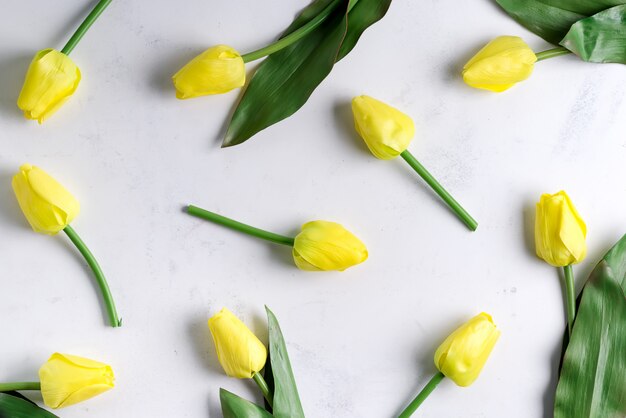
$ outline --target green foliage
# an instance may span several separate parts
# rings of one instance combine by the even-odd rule
[[[0,418],[58,418],[57,416],[40,407],[17,392],[5,392],[0,394]]]

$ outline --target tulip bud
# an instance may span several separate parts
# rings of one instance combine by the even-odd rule
[[[79,69],[69,56],[54,49],[45,49],[37,53],[29,66],[22,89],[18,98],[17,106],[24,112],[24,116],[28,119],[38,120],[40,124],[60,108],[63,103],[75,92],[81,79],[81,74]]]
[[[39,370],[42,396],[45,404],[54,409],[64,407],[78,403],[98,395],[114,387],[114,376],[112,368],[105,364],[85,358],[69,355],[55,353],[49,359]]]
[[[224,307],[221,311],[209,319],[208,325],[214,341],[219,361],[227,375],[231,377],[242,378],[252,378],[254,374],[263,369],[267,359],[267,349],[259,339],[231,312]]]
[[[20,167],[20,171],[13,176],[12,186],[20,207],[34,231],[50,235],[56,234],[67,226],[79,213],[79,202],[60,184],[43,170],[37,167],[25,164]]]
[[[517,83],[524,80],[530,76],[533,70],[537,57],[530,47],[520,37],[510,36],[500,36],[490,42],[465,64],[462,74],[465,83],[472,87],[497,92],[505,91]]]
[[[586,255],[586,225],[576,210],[569,197],[563,190],[553,195],[543,194],[536,206],[535,241],[537,255],[551,265],[557,267],[562,267],[582,261]]]
[[[390,106],[369,96],[358,96],[352,99],[352,107],[356,130],[362,138],[374,156],[380,159],[386,160],[394,158],[401,154],[408,146],[412,140],[415,133],[415,125],[409,116]]]
[[[460,327],[447,337],[437,350],[434,357],[435,365],[444,375],[452,380],[459,386],[470,386],[477,378],[500,335],[500,331],[496,327],[492,320],[491,316],[482,312]]]
[[[295,238],[293,249],[293,257],[298,269],[310,271],[326,271],[335,270],[342,271],[348,268],[361,263],[368,258],[368,251],[364,244],[355,236],[338,223],[323,221],[312,221],[303,225],[302,230]]]
[[[218,45],[208,49],[190,61],[172,77],[178,99],[186,99],[206,95],[221,94],[244,85],[246,77],[244,60],[236,50],[228,46]]]

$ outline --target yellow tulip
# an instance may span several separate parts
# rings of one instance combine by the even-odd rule
[[[537,255],[551,265],[557,267],[562,267],[582,261],[586,255],[586,226],[569,197],[563,190],[553,195],[543,194],[536,206],[535,240]]]
[[[214,340],[219,361],[227,375],[231,377],[242,378],[251,378],[263,368],[267,359],[267,349],[259,339],[231,312],[224,307],[221,311],[209,319],[208,325]]]
[[[511,36],[500,36],[490,42],[465,64],[462,74],[465,83],[472,87],[497,92],[505,91],[517,83],[528,78],[532,73],[537,57],[530,47],[519,37]]]
[[[79,203],[62,185],[40,168],[25,163],[13,177],[12,185],[19,204],[24,214],[34,231],[50,235],[56,234],[62,230],[78,215],[80,208]]]
[[[39,369],[39,376],[41,384],[41,391],[45,405],[54,409],[64,407],[78,403],[98,395],[114,387],[114,376],[112,368],[105,364],[85,358],[64,354],[54,353],[44,365]]]
[[[361,263],[368,258],[368,251],[364,244],[355,236],[341,225],[337,223],[317,220],[304,224],[301,231],[295,238],[293,249],[293,258],[298,268],[309,271],[326,271],[335,270],[342,271],[348,268]]]
[[[27,72],[24,83],[16,105],[24,112],[24,116],[28,119],[38,120],[40,124],[60,108],[63,103],[75,92],[81,79],[81,74],[79,69],[69,56],[53,49],[45,49],[37,53],[31,63]]]
[[[496,327],[492,320],[491,316],[485,313],[481,313],[456,330],[440,345],[435,354],[434,359],[436,367],[447,377],[454,381],[458,386],[470,386],[477,378],[500,335],[500,331]]]
[[[236,50],[228,46],[218,45],[208,49],[190,61],[172,77],[178,99],[186,99],[206,95],[221,94],[244,85],[246,77],[244,60]]]
[[[401,154],[408,146],[412,140],[415,133],[415,127],[413,121],[409,116],[386,104],[371,97],[362,95],[352,99],[352,107],[356,130],[362,138],[374,156],[380,159],[386,160],[394,158]]]

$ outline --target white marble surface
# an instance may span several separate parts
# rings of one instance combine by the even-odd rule
[[[253,383],[226,378],[219,366],[206,324],[207,317],[226,305],[263,336],[266,332],[263,304],[269,305],[282,323],[307,417],[393,417],[435,371],[431,355],[444,337],[464,320],[483,310],[492,313],[503,334],[479,380],[469,389],[445,381],[419,411],[421,417],[549,417],[564,318],[561,288],[556,271],[533,256],[532,231],[534,204],[541,193],[567,189],[589,225],[589,257],[576,270],[578,288],[598,259],[626,230],[626,136],[626,73],[621,65],[590,65],[570,56],[539,63],[531,79],[502,95],[468,89],[458,76],[463,63],[488,40],[500,34],[521,35],[538,51],[549,45],[517,25],[488,0],[457,2],[395,0],[386,18],[368,30],[350,56],[339,64],[299,113],[238,147],[222,150],[219,145],[224,125],[239,93],[178,102],[168,78],[189,59],[211,44],[226,43],[246,52],[272,41],[307,1],[115,1],[72,54],[84,74],[77,94],[43,126],[24,120],[14,105],[30,58],[38,48],[60,47],[94,2],[32,0],[3,3],[0,30],[0,330],[0,381],[36,379],[36,370],[52,351],[68,352],[106,361],[115,367],[118,387],[105,395],[59,412],[62,417],[219,417],[219,386],[259,401]],[[125,325],[120,329],[107,328],[91,274],[65,236],[48,237],[31,232],[10,189],[10,177],[24,161],[41,166],[65,184],[81,201],[83,211],[73,224],[103,264]],[[370,260],[343,273],[313,274],[299,271],[291,264],[289,251],[194,219],[181,211],[190,202],[277,232],[294,233],[304,221],[320,218],[342,222],[368,244]],[[353,132],[349,100],[363,92],[388,102],[414,117],[419,131],[410,149],[480,222],[478,231],[470,234],[401,160],[386,162],[373,159]]]

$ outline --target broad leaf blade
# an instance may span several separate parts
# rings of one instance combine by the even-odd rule
[[[220,388],[220,401],[224,418],[271,418],[272,415],[259,406],[228,391],[224,389]]]
[[[31,401],[23,397],[21,394],[13,392],[8,392],[4,393],[0,393],[0,418],[58,418],[57,416],[38,406]]]
[[[359,0],[348,15],[348,30],[345,37],[338,55],[337,61],[343,59],[355,46],[364,31],[369,27],[384,17],[391,3],[391,0]]]
[[[273,413],[274,417],[279,418],[304,418],[304,414],[298,392],[281,329],[275,316],[270,309],[266,307],[268,319],[269,337],[269,346],[271,365],[271,371],[273,375],[274,382]]]
[[[604,63],[608,62],[621,63],[626,63],[626,5],[619,5],[611,8],[579,21],[572,25],[569,31],[561,42],[562,45],[573,52],[585,61]]]
[[[584,287],[571,338],[566,350],[556,393],[554,418],[617,418],[626,416],[626,295],[622,285],[625,281],[626,265],[626,236],[624,236],[596,267]]]

